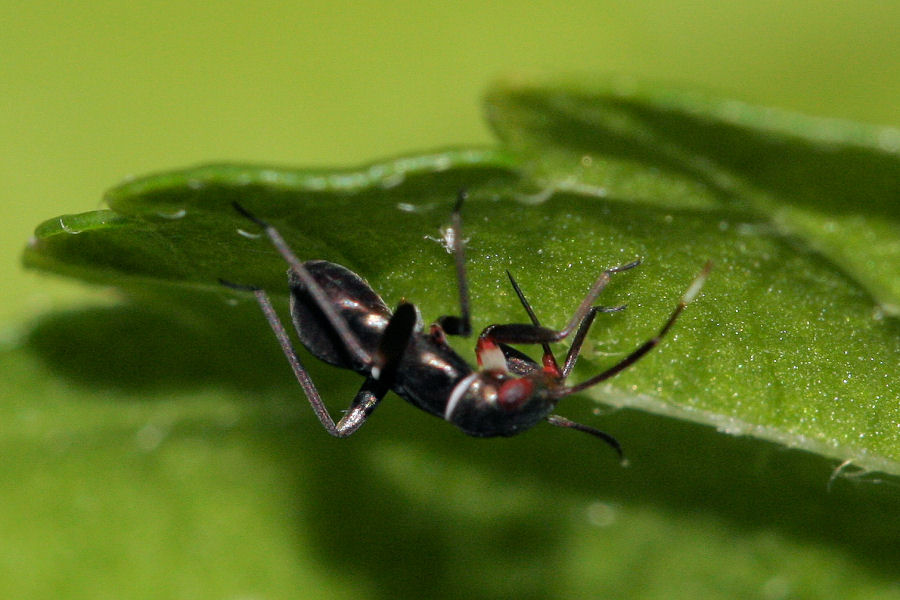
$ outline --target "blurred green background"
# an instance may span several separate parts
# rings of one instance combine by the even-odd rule
[[[688,84],[738,98],[817,114],[887,124],[900,123],[900,46],[896,41],[900,3],[875,1],[710,3],[692,2],[457,2],[453,3],[385,2],[308,3],[302,2],[95,2],[2,2],[0,116],[5,232],[0,241],[0,278],[7,290],[0,306],[0,319],[8,323],[44,310],[68,285],[21,271],[16,258],[36,223],[55,215],[94,209],[105,189],[129,175],[223,159],[299,165],[348,165],[435,146],[492,142],[480,114],[479,95],[493,77],[518,73],[619,73]]]
[[[617,73],[684,84],[754,102],[821,115],[888,124],[900,124],[900,47],[897,43],[900,3],[882,1],[710,3],[688,2],[528,2],[383,3],[79,2],[0,2],[0,124],[5,228],[0,240],[0,349],[12,348],[30,321],[49,310],[109,300],[111,294],[20,269],[18,256],[36,224],[55,215],[97,209],[103,191],[127,176],[218,160],[249,161],[304,166],[343,166],[439,146],[493,142],[480,114],[479,94],[494,77],[538,73]],[[346,505],[331,513],[327,487],[297,503],[296,532],[262,531],[257,565],[242,554],[232,565],[220,537],[211,537],[209,553],[243,588],[222,577],[220,589],[210,589],[203,578],[172,577],[173,566],[142,547],[155,548],[152,509],[160,509],[159,520],[208,522],[209,530],[248,516],[233,506],[291,504],[292,489],[280,489],[281,477],[297,465],[271,463],[222,436],[204,463],[184,465],[175,450],[160,459],[173,478],[208,477],[212,491],[221,485],[220,505],[198,515],[177,488],[160,492],[155,471],[145,489],[131,486],[136,468],[114,443],[97,451],[97,472],[68,461],[61,467],[39,449],[9,458],[21,422],[5,421],[0,428],[7,449],[2,484],[24,490],[20,497],[7,490],[0,520],[0,589],[9,581],[16,591],[53,590],[56,596],[114,597],[119,574],[147,597],[237,597],[241,589],[267,590],[261,597],[302,597],[296,582],[310,582],[336,594],[371,594],[383,565],[376,560],[353,571],[370,577],[342,579],[341,565],[361,558],[343,555],[340,536],[352,538],[354,550],[389,551],[344,523],[330,539],[326,524],[305,530],[318,516],[324,524],[353,514]],[[58,533],[103,531],[103,516],[86,506],[61,515],[53,503],[27,496],[30,490],[91,503],[90,487],[108,463],[118,465],[112,481],[122,481],[116,499],[129,496],[149,518],[145,526],[93,546],[97,553],[84,555]],[[389,461],[395,448],[384,442],[376,450],[385,461],[384,488],[370,491],[381,502],[372,512],[384,535],[394,502],[414,507],[402,519],[433,519],[436,515],[420,507],[433,502],[428,462]],[[465,548],[440,537],[441,531],[407,529],[400,546],[415,565],[393,565],[388,575],[409,576],[408,570],[435,568],[438,582],[454,581],[444,566],[466,564]],[[436,514],[449,518],[473,515],[485,500],[502,504],[504,495],[483,495],[490,481],[468,481],[463,459],[453,507]],[[554,536],[520,539],[512,527],[507,537],[478,541],[472,557],[503,556],[502,548],[514,548],[518,559]],[[804,561],[803,535],[795,546],[782,547],[752,529],[759,547],[778,547],[762,562]],[[28,395],[28,377],[44,377],[38,366],[0,375],[8,397]],[[288,437],[258,445],[279,454],[316,452],[318,438],[300,444]],[[724,530],[706,565],[668,566],[675,571],[715,572],[715,554],[731,551],[733,536]],[[217,410],[214,398],[190,404],[201,423],[219,410],[222,423],[233,419],[231,404]],[[234,461],[274,487],[245,487],[227,477]],[[549,563],[534,571],[511,560],[501,565],[521,580],[556,572]],[[598,589],[604,578],[586,581],[557,564],[570,589]],[[616,507],[598,502],[587,509],[593,525],[615,518]],[[527,466],[518,466],[518,490],[538,504],[543,490],[530,488]],[[788,583],[775,579],[753,597],[790,598]],[[621,519],[634,519],[639,529],[622,535],[653,538],[639,506]],[[566,552],[591,556],[595,546],[616,541],[575,537],[583,541]],[[149,563],[128,571],[109,555],[117,552]],[[82,560],[92,569],[93,586],[72,578]],[[61,559],[60,582],[30,587],[35,578],[54,579],[52,560]],[[528,506],[515,505],[502,512],[541,522]],[[98,523],[57,523],[80,514],[94,515]],[[252,529],[277,528],[277,520],[246,523]],[[400,498],[394,486],[412,479],[417,483]],[[143,406],[122,408],[141,424]],[[392,589],[402,594],[419,588],[409,581]],[[34,403],[55,402],[42,387]],[[651,589],[665,591],[668,580],[661,574]],[[146,499],[174,501],[171,508],[155,507]],[[316,477],[335,477],[337,488],[353,487],[329,472]],[[426,555],[411,558],[408,551],[419,544]],[[157,431],[140,429],[152,447]],[[222,473],[207,470],[222,455]],[[392,417],[381,414],[383,428],[390,430]],[[260,572],[258,583],[239,574]],[[494,519],[495,505],[478,524]],[[496,582],[484,581],[489,598]],[[153,589],[171,577],[171,588]]]

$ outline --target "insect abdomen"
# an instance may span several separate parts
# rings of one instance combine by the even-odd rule
[[[303,264],[322,289],[332,305],[358,339],[363,349],[370,353],[374,352],[391,315],[390,311],[382,299],[363,278],[343,266],[323,260],[313,260]],[[327,363],[368,375],[369,367],[351,358],[346,350],[346,346],[293,270],[288,270],[290,293],[290,309],[295,328],[302,343],[313,355]]]

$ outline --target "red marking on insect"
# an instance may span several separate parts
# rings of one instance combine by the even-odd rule
[[[504,382],[500,387],[498,394],[498,404],[504,409],[508,411],[513,411],[517,409],[534,394],[534,383],[529,379],[512,379]]]
[[[393,312],[363,278],[341,265],[321,260],[300,261],[276,228],[234,203],[236,211],[262,228],[274,247],[289,265],[288,278],[292,321],[302,344],[318,359],[358,373],[366,379],[341,420],[335,423],[297,354],[292,341],[264,289],[221,281],[226,286],[253,293],[320,422],[332,436],[345,437],[359,429],[390,389],[419,408],[454,424],[467,434],[480,437],[516,435],[542,421],[558,426],[590,433],[606,442],[622,456],[620,444],[610,435],[552,413],[561,399],[589,388],[618,374],[657,346],[685,308],[698,294],[712,266],[708,263],[692,283],[660,330],[613,366],[574,386],[566,383],[580,353],[583,342],[597,314],[621,311],[625,306],[607,308],[593,305],[613,275],[637,267],[639,259],[601,272],[566,325],[560,330],[543,327],[511,274],[507,275],[531,323],[488,325],[477,338],[476,353],[480,370],[475,370],[445,342],[448,335],[468,337],[472,333],[462,231],[461,209],[465,194],[461,193],[452,214],[451,236],[460,302],[460,315],[441,316],[425,331],[415,306],[402,300]],[[572,342],[562,368],[557,363],[550,346],[571,336]],[[540,345],[544,351],[540,364],[511,346],[517,344]]]

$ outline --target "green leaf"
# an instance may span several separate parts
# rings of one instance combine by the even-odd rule
[[[24,256],[29,266],[118,287],[137,299],[123,306],[48,315],[29,336],[27,348],[60,376],[40,381],[46,402],[37,421],[12,397],[0,403],[16,423],[21,464],[33,463],[47,439],[62,448],[99,448],[92,480],[108,480],[110,494],[84,508],[41,504],[75,523],[111,524],[113,545],[140,538],[130,551],[172,578],[168,596],[195,584],[181,564],[212,572],[219,590],[264,589],[287,598],[295,588],[327,585],[356,598],[358,581],[386,596],[424,597],[668,597],[679,582],[707,597],[894,597],[900,527],[895,479],[873,477],[871,470],[900,475],[899,322],[895,312],[898,257],[894,246],[897,161],[891,131],[815,120],[682,93],[632,87],[519,86],[497,87],[488,97],[489,114],[505,145],[499,149],[460,149],[387,161],[355,169],[303,171],[263,166],[215,165],[154,175],[124,183],[106,194],[110,210],[59,217],[40,225]],[[598,419],[583,398],[566,398],[558,412],[609,431],[622,441],[632,466],[623,470],[594,440],[542,426],[513,440],[463,440],[450,427],[388,399],[358,436],[330,445],[301,397],[253,300],[218,284],[219,279],[267,287],[284,308],[286,267],[256,227],[231,209],[234,200],[277,226],[300,257],[337,261],[366,277],[391,305],[405,298],[418,304],[426,320],[458,312],[453,265],[439,238],[459,187],[472,192],[463,212],[475,326],[526,320],[503,272],[511,269],[545,325],[562,327],[600,270],[641,257],[640,268],[616,275],[599,302],[629,307],[595,322],[573,382],[606,368],[657,332],[707,258],[716,263],[707,285],[657,350],[590,394],[602,403],[625,408]],[[314,380],[335,415],[354,393],[359,378],[307,359]],[[156,572],[122,564],[91,546],[93,564],[112,563],[117,585],[137,585]],[[37,370],[21,354],[7,353],[0,370],[23,380]],[[64,548],[84,544],[85,530],[79,524],[54,533]],[[42,484],[29,479],[7,505],[25,507]],[[49,561],[55,554],[24,533],[19,545]],[[840,204],[857,183],[867,202],[859,211]],[[56,470],[76,469],[84,455],[67,450]],[[119,397],[84,400],[82,390],[119,390]],[[137,515],[124,508],[135,493],[149,505]],[[147,482],[137,493],[128,486],[132,468]],[[833,238],[821,226],[827,216],[843,234]],[[157,521],[178,540],[154,539]],[[195,495],[216,499],[201,510],[188,500]],[[242,542],[248,534],[266,540],[259,548]],[[77,574],[83,565],[73,561],[59,568]],[[316,548],[312,567],[301,549]],[[386,562],[384,539],[394,544]]]
[[[530,158],[533,177],[547,190],[573,190],[581,194],[674,208],[729,208],[759,216],[784,239],[798,238],[804,247],[823,254],[869,291],[887,314],[900,315],[900,129],[812,117],[676,89],[662,89],[625,79],[586,85],[582,82],[551,87],[523,82],[497,86],[487,95],[488,115],[498,136],[508,145]]]
[[[656,209],[655,229],[663,238],[657,257],[681,252],[708,253],[720,264],[716,277],[729,291],[717,295],[708,331],[716,339],[682,371],[690,374],[686,397],[675,402],[677,413],[699,411],[697,418],[738,433],[752,433],[896,474],[900,450],[900,404],[896,387],[900,364],[900,202],[900,130],[807,117],[677,90],[660,90],[624,80],[585,89],[584,84],[550,87],[517,83],[498,87],[488,95],[488,114],[501,139],[528,159],[532,181],[542,195],[568,193]],[[713,227],[724,234],[713,243]]]
[[[752,164],[761,172],[777,146],[786,149],[780,161],[809,166],[824,150],[819,136],[783,141],[761,108],[756,129],[724,122],[720,104],[696,102],[687,108],[689,97],[654,101],[519,88],[491,94],[490,106],[506,140],[531,161],[533,178],[519,184],[508,155],[489,151],[456,151],[383,163],[353,171],[317,172],[221,165],[162,174],[124,183],[106,196],[112,210],[55,219],[37,228],[37,242],[25,256],[28,263],[98,281],[175,287],[223,294],[218,279],[261,285],[283,295],[283,266],[275,253],[229,205],[236,200],[279,226],[300,256],[323,258],[343,264],[369,278],[391,303],[405,297],[419,302],[428,317],[455,312],[452,271],[441,245],[424,238],[446,220],[455,189],[467,183],[475,193],[465,210],[477,324],[523,319],[504,281],[503,269],[513,269],[547,323],[561,327],[597,273],[607,267],[643,257],[641,272],[618,275],[604,302],[630,304],[628,315],[609,316],[586,354],[580,375],[595,372],[655,332],[701,265],[710,257],[717,264],[703,298],[690,311],[661,350],[593,394],[602,401],[711,424],[732,433],[753,435],[871,468],[898,474],[900,405],[895,390],[900,344],[899,322],[879,307],[864,282],[796,234],[789,234],[764,210],[765,198],[790,185],[744,184],[748,176],[720,166]],[[521,186],[553,190],[541,203],[523,204]],[[871,170],[886,194],[884,156]],[[872,196],[869,203],[888,217],[890,198]],[[899,260],[869,269],[869,278],[895,270]],[[751,154],[743,161],[736,154],[745,146]],[[842,154],[831,138],[830,151]]]

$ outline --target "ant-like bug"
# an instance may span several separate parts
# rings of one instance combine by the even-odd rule
[[[461,192],[452,214],[452,240],[461,310],[460,316],[442,316],[425,332],[417,307],[403,300],[393,313],[366,281],[343,266],[322,260],[300,261],[277,230],[235,202],[234,209],[260,227],[289,266],[290,310],[294,326],[303,345],[317,358],[336,366],[352,370],[366,379],[344,415],[336,424],[296,353],[287,332],[264,289],[221,281],[230,288],[252,291],[322,426],[334,437],[348,437],[363,424],[389,390],[423,410],[451,422],[467,434],[480,437],[512,436],[532,427],[540,421],[589,433],[608,443],[622,458],[621,446],[611,435],[551,413],[561,398],[585,390],[621,372],[657,346],[687,305],[697,296],[709,272],[710,262],[698,275],[659,332],[613,366],[579,384],[570,387],[564,383],[574,367],[583,342],[597,313],[618,311],[625,307],[606,308],[592,305],[614,274],[638,266],[639,260],[602,272],[567,324],[561,331],[543,327],[511,274],[506,273],[532,324],[489,325],[478,337],[476,351],[479,369],[473,370],[447,343],[445,335],[470,336],[471,329],[461,214],[465,193]],[[575,333],[562,368],[548,346]],[[542,365],[507,344],[542,344]]]

